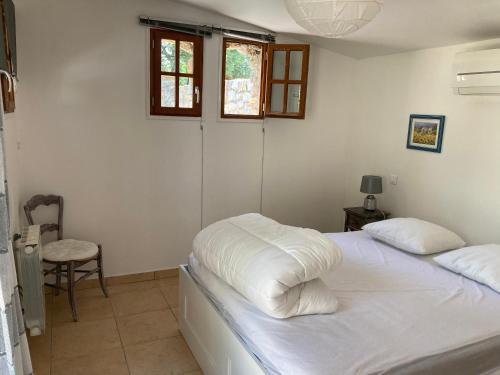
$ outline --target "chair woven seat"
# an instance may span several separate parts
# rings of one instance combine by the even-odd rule
[[[92,242],[69,239],[63,239],[65,240],[53,241],[42,246],[42,255],[44,260],[55,262],[63,262],[84,260],[96,256],[98,252],[98,246]]]

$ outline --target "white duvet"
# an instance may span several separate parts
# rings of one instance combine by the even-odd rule
[[[259,214],[247,214],[217,222],[202,230],[195,238],[193,244],[193,254],[200,263],[239,292],[265,313],[276,318],[285,318],[301,315],[336,312],[338,304],[337,300],[330,289],[318,277],[342,261],[341,249],[332,241],[315,230],[286,226]]]

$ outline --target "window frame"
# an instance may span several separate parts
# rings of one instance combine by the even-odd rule
[[[2,13],[1,18],[3,26],[1,31],[3,36],[3,49],[1,52],[4,56],[6,64],[6,71],[15,79],[16,68],[15,58],[16,52],[15,17],[15,11],[13,1],[7,2],[2,1],[0,5],[0,9]],[[3,73],[0,78],[0,84],[3,96],[3,105],[5,113],[11,113],[15,112],[16,104],[14,87],[11,87],[12,82]]]
[[[265,99],[267,58],[267,51],[268,43],[247,40],[243,39],[224,37],[222,41],[222,59],[221,82],[221,97],[220,101],[221,105],[220,112],[220,117],[223,119],[249,119],[262,120],[265,116],[263,103]],[[227,114],[224,112],[225,108],[225,93],[226,59],[227,43],[238,43],[243,44],[256,45],[262,48],[261,78],[260,76],[261,84],[259,102],[259,115],[253,115]]]
[[[305,114],[307,93],[309,66],[309,62],[310,46],[306,44],[269,44],[267,52],[267,63],[268,65],[266,81],[266,92],[265,113],[265,117],[278,118],[303,119],[305,118]],[[302,65],[301,80],[289,80],[290,55],[290,51],[302,51],[303,55],[302,60]],[[299,112],[290,113],[286,112],[288,103],[288,84],[300,84],[301,86]],[[274,51],[286,51],[285,68],[285,77],[281,80],[273,79],[273,55]],[[283,112],[272,112],[271,109],[272,84],[283,84]]]
[[[203,37],[169,30],[150,28],[150,93],[149,104],[151,116],[171,116],[202,117],[203,81]],[[167,73],[161,71],[161,39],[176,40],[175,72]],[[179,72],[179,59],[180,41],[193,42],[193,74]],[[171,76],[175,77],[175,107],[161,107],[161,76]],[[193,79],[193,108],[183,108],[179,107],[179,78],[186,77]],[[198,87],[199,94],[196,100],[196,87]]]
[[[237,119],[260,120],[267,118],[305,119],[309,67],[310,49],[310,45],[306,44],[274,44],[255,41],[251,41],[241,38],[234,38],[224,37],[222,41],[222,52],[220,100],[220,119]],[[226,52],[228,42],[257,45],[262,47],[263,51],[263,57],[261,71],[261,79],[260,108],[259,115],[246,115],[228,114],[224,113],[225,101]],[[289,80],[290,56],[291,51],[302,51],[302,57],[301,76],[299,80]],[[275,51],[283,51],[286,53],[284,70],[285,74],[284,79],[273,79],[273,59]],[[288,85],[300,85],[299,112],[287,112],[288,102]],[[283,84],[283,95],[282,112],[271,112],[271,97],[273,84]]]

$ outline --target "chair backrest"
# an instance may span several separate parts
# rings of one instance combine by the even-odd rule
[[[32,213],[38,206],[42,205],[46,206],[53,205],[58,205],[58,220],[57,224],[53,223],[45,224],[41,224],[41,234],[48,232],[57,231],[57,239],[62,241],[63,237],[63,212],[64,204],[62,196],[52,195],[35,195],[24,205],[24,209],[29,225],[35,225],[32,215]]]

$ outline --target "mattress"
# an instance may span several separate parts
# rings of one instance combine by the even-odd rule
[[[487,287],[440,268],[427,257],[421,258],[407,254],[373,239],[364,232],[352,232],[326,235],[342,247],[344,259],[342,265],[321,278],[334,291],[340,302],[339,312],[332,314],[303,316],[280,320],[267,316],[191,257],[189,270],[235,332],[268,374],[294,375],[375,374],[447,374],[462,375],[493,374],[500,369],[500,295]]]

